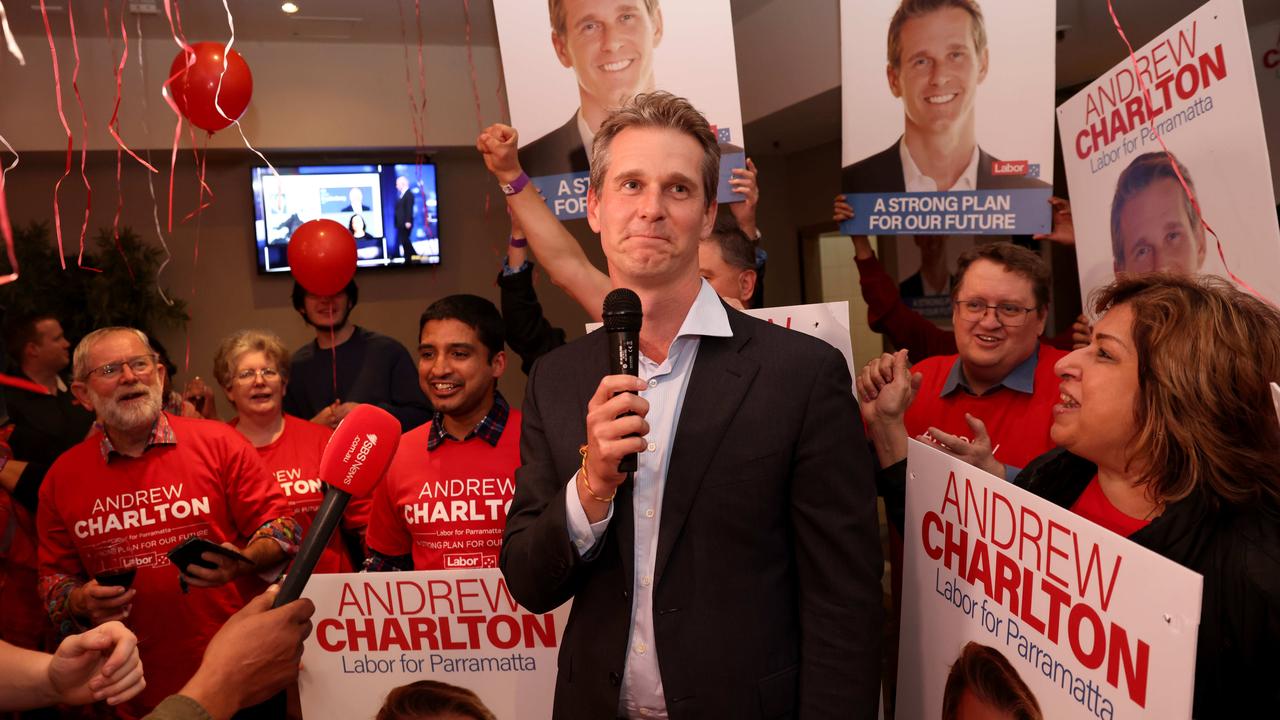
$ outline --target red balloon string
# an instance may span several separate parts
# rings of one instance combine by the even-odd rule
[[[120,34],[123,46],[122,54],[118,65],[115,70],[116,88],[116,93],[112,116],[108,123],[107,128],[120,149],[127,153],[150,172],[158,172],[155,167],[139,156],[127,146],[119,134],[119,109],[121,104],[123,76],[128,57],[128,39],[125,21],[125,1],[122,0],[120,11]],[[108,13],[108,6],[109,0],[104,0],[103,7],[104,21],[107,37],[112,37]]]
[[[78,78],[81,62],[71,3],[67,7],[69,26],[74,58],[74,63],[72,77],[72,87],[80,111],[82,122],[82,132],[80,170],[82,178],[86,191],[86,206],[79,241],[79,249],[77,264],[79,268],[100,272],[100,270],[84,264],[85,241],[92,203],[92,189],[87,177],[86,167],[87,161],[88,127],[87,115],[82,97],[78,87]]]
[[[14,164],[7,168],[0,167],[0,235],[4,240],[12,272],[0,277],[0,285],[8,284],[19,278],[19,266],[15,251],[14,240],[7,205],[5,190],[5,174],[17,164],[16,158]],[[0,135],[0,141],[8,148],[8,142]]]
[[[192,217],[196,218],[195,233],[193,243],[193,255],[191,295],[193,302],[197,294],[197,288],[199,248],[202,225],[202,210],[212,204],[212,191],[205,182],[205,162],[207,158],[207,145],[211,133],[206,134],[202,149],[197,153],[194,134],[192,129],[192,141],[193,149],[199,169],[199,184],[197,208],[183,220],[183,224]],[[186,329],[186,347],[184,361],[184,372],[188,372],[190,368],[190,323]],[[204,195],[207,191],[211,198],[208,203],[204,203]]]
[[[193,157],[198,170],[197,176],[199,185],[197,206],[180,221],[183,225],[199,214],[205,209],[211,206],[214,200],[214,194],[206,181],[207,144],[212,133],[206,133],[202,150],[197,150],[197,144],[194,125],[188,125],[189,136],[192,144]],[[205,202],[205,194],[209,199]]]
[[[477,131],[482,131],[484,127],[482,112],[477,70],[473,54],[472,33],[472,27],[470,11],[470,0],[463,0],[463,6],[465,22],[465,39],[470,76],[472,86],[477,126]]]
[[[59,204],[59,193],[61,184],[70,174],[72,164],[73,142],[73,136],[63,108],[59,66],[56,49],[48,17],[45,0],[39,0],[41,13],[51,54],[53,72],[55,83],[55,92],[58,114],[67,136],[67,150],[64,173],[55,184],[53,199],[53,207],[55,222],[55,232],[58,248],[58,255],[62,270],[66,269],[65,253],[63,243]]]
[[[1219,257],[1228,276],[1243,288],[1259,298],[1263,297],[1259,292],[1232,271],[1228,265],[1225,255],[1222,241],[1205,218],[1196,196],[1175,161],[1155,123],[1152,114],[1148,112],[1148,127],[1160,144],[1168,159],[1172,169],[1205,229],[1213,236]],[[1150,95],[1137,64],[1135,52],[1117,16],[1111,0],[1107,0],[1108,10],[1118,33],[1125,44],[1137,79],[1138,88],[1149,108],[1150,104]]]
[[[331,323],[329,329],[331,348],[330,346],[332,363],[331,364],[332,373],[333,395],[335,399],[335,403],[340,401],[338,394],[337,359],[336,356],[336,339],[334,327]]]
[[[404,74],[410,113],[411,126],[415,141],[415,175],[416,185],[419,189],[418,200],[420,211],[425,223],[429,217],[426,202],[426,194],[423,179],[422,167],[427,158],[426,141],[426,109],[427,103],[425,81],[424,45],[420,2],[415,0],[415,25],[417,41],[417,61],[418,87],[416,91],[410,69],[409,44],[405,27],[405,20],[402,0],[397,0],[404,65]],[[406,252],[412,254],[412,237],[410,236]]]

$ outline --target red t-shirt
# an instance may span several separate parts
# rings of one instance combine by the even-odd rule
[[[1102,490],[1097,476],[1095,476],[1070,508],[1072,512],[1126,538],[1150,524],[1150,520],[1134,518],[1122,512],[1111,503]]]
[[[461,442],[446,439],[433,450],[426,449],[432,423],[425,424],[404,435],[387,474],[374,493],[367,537],[368,548],[388,556],[412,554],[414,570],[456,569],[497,566],[503,531],[514,490],[514,473],[520,463],[519,450],[521,414],[513,408],[496,447],[476,436]]]
[[[247,600],[236,582],[216,588],[191,588],[187,595],[180,590],[179,575],[165,554],[189,535],[198,535],[216,543],[228,541],[242,547],[260,526],[288,515],[287,502],[277,483],[271,481],[257,453],[239,433],[222,422],[167,416],[177,444],[153,445],[136,459],[113,454],[108,463],[100,453],[101,434],[95,433],[60,456],[42,482],[38,515],[40,574],[63,574],[85,581],[94,574],[135,562],[138,568],[132,586],[137,591],[127,623],[139,638],[139,651],[147,672],[147,687],[129,706],[125,714],[141,716],[168,695],[177,692],[197,670],[209,639]]]
[[[995,456],[998,461],[1019,468],[1026,467],[1031,460],[1056,446],[1048,434],[1053,421],[1052,408],[1059,398],[1059,381],[1053,370],[1055,363],[1067,353],[1042,343],[1039,348],[1033,383],[1033,395],[1002,387],[982,396],[974,396],[960,388],[945,397],[939,396],[954,364],[959,361],[958,355],[929,358],[915,365],[911,370],[924,376],[921,386],[905,416],[905,423],[910,438],[925,433],[931,425],[951,434],[967,437],[973,434],[963,416],[968,413],[983,421],[996,451]]]
[[[324,489],[318,475],[321,457],[332,433],[330,428],[285,414],[284,429],[280,437],[268,445],[257,448],[269,474],[277,481],[288,502],[290,512],[298,522],[304,534],[308,532],[324,497]],[[348,552],[341,533],[335,533],[317,563],[314,573],[339,573],[353,570]],[[352,498],[343,516],[343,528],[361,534],[367,524],[371,499],[367,498]],[[238,418],[230,423],[237,425]]]

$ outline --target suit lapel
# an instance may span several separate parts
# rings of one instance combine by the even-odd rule
[[[661,578],[665,565],[682,530],[703,478],[722,441],[731,420],[738,411],[759,367],[758,363],[741,355],[740,350],[751,338],[748,322],[737,311],[729,310],[730,324],[734,332],[732,337],[702,337],[678,421],[672,455],[666,476],[655,566],[655,582]]]

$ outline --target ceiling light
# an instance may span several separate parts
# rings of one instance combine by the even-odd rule
[[[299,6],[292,2],[286,2],[281,5],[281,9],[284,13],[289,14],[293,14],[299,12]]]

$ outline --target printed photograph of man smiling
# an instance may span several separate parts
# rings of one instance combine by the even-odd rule
[[[535,180],[589,172],[590,147],[604,117],[638,94],[661,89],[686,98],[714,124],[728,168],[743,166],[740,110],[730,0],[700,0],[693,2],[642,0],[495,0],[494,7],[512,124],[519,133],[521,167]],[[585,209],[585,177],[580,183]]]
[[[905,125],[900,138],[888,148],[844,168],[843,189],[847,192],[924,192],[1049,187],[1028,172],[1007,172],[977,143],[977,95],[988,74],[990,63],[987,29],[982,10],[975,0],[901,0],[888,26],[886,77],[891,94],[901,101]]]

